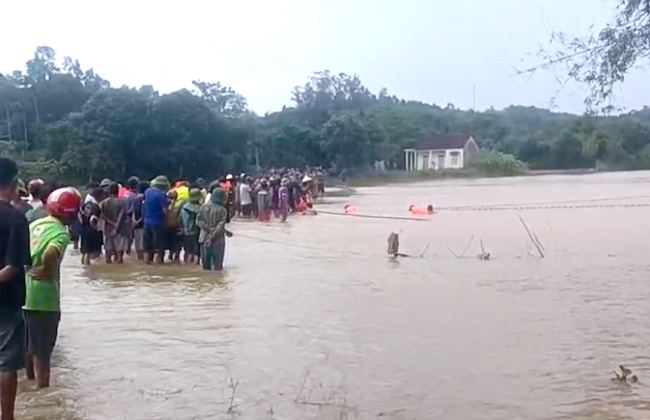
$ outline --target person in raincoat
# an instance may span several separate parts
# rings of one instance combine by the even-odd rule
[[[233,235],[225,227],[228,217],[228,212],[225,207],[227,197],[225,192],[220,188],[215,188],[210,197],[210,201],[202,206],[197,215],[196,222],[200,230],[199,239],[201,246],[201,257],[204,270],[222,270],[225,253],[225,237]]]
[[[200,263],[200,255],[199,236],[200,230],[196,220],[201,207],[200,201],[203,197],[200,189],[196,188],[190,190],[189,195],[189,199],[179,210],[179,223],[182,229],[183,237],[184,263]]]

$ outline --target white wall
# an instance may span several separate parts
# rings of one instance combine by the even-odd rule
[[[447,150],[420,150],[416,151],[416,170],[431,170],[454,169],[462,169],[464,160],[464,149],[449,149]],[[458,158],[454,161],[451,153],[458,153]],[[441,162],[439,159],[439,155],[445,155]],[[440,164],[440,163],[442,163],[442,168]]]
[[[462,169],[464,166],[464,149],[450,149],[446,150],[445,169]],[[458,157],[454,163],[452,157],[452,153],[458,153]]]

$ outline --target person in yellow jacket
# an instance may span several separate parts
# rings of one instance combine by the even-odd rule
[[[189,199],[189,183],[186,181],[179,181],[175,183],[174,190],[177,196],[174,204],[177,205]]]

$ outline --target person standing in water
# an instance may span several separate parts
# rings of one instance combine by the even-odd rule
[[[132,225],[134,208],[138,200],[138,193],[137,191],[139,183],[139,178],[133,176],[128,179],[126,184],[127,192],[123,198],[125,202],[125,231],[126,235],[125,242],[125,253],[129,256],[133,247],[134,237],[134,230]]]
[[[241,213],[244,218],[250,218],[253,213],[253,205],[251,183],[251,178],[244,178],[239,185],[239,194],[241,206]]]
[[[78,217],[81,225],[81,250],[82,258],[81,260],[83,265],[91,265],[91,260],[100,256],[102,251],[103,241],[103,234],[99,224],[101,216],[101,210],[99,205],[96,200],[88,200],[83,204]],[[100,187],[96,187],[89,194],[101,195]]]
[[[266,222],[270,221],[271,213],[271,199],[269,191],[269,185],[267,179],[262,179],[260,183],[260,187],[257,193],[257,205],[258,217],[260,221],[264,221]]]
[[[126,243],[127,235],[126,231],[128,227],[125,220],[126,206],[124,200],[118,197],[119,191],[119,187],[117,183],[112,183],[108,188],[108,198],[101,202],[100,206],[101,210],[101,217],[103,222],[104,244],[106,255],[106,263],[109,264],[114,261],[121,264],[123,261],[124,250]]]
[[[221,188],[217,188],[212,191],[210,198],[210,202],[205,204],[201,207],[197,216],[196,223],[200,229],[199,242],[201,245],[201,257],[204,270],[222,270],[225,253],[225,236],[232,237],[232,233],[228,231],[225,227],[228,217],[228,210],[224,207],[227,197],[225,192]]]
[[[200,230],[196,222],[198,213],[201,207],[200,202],[202,198],[201,190],[197,188],[192,188],[189,194],[189,201],[182,206],[179,211],[179,224],[181,225],[183,236],[184,262],[191,263],[200,262],[200,255],[199,236]]]
[[[290,198],[288,186],[289,182],[289,178],[283,178],[281,181],[281,185],[278,191],[278,211],[282,222],[286,222],[288,215],[290,207]]]
[[[24,308],[28,334],[27,373],[28,378],[36,379],[38,388],[50,387],[50,359],[56,342],[60,317],[60,266],[65,250],[71,239],[66,226],[75,220],[81,203],[81,194],[73,188],[59,188],[48,197],[46,206],[49,216],[34,222],[30,225],[31,249],[31,256],[33,267],[26,277],[26,300]]]
[[[164,176],[157,176],[151,183],[151,187],[144,194],[144,244],[146,256],[145,261],[149,264],[155,261],[161,265],[164,261],[167,234],[166,221],[169,203],[166,193],[170,186],[168,179]]]
[[[167,214],[166,226],[167,230],[167,247],[169,250],[169,261],[176,263],[180,262],[180,254],[182,247],[183,234],[179,219],[179,211],[186,202],[178,200],[178,194],[177,190],[170,190],[167,194],[170,204]]]
[[[141,261],[144,260],[144,220],[143,215],[144,195],[149,185],[147,181],[139,181],[137,188],[137,193],[134,199],[131,216],[131,220],[132,232],[137,259]]]
[[[25,268],[31,265],[31,261],[29,245],[30,240],[27,220],[19,210],[11,204],[15,196],[18,168],[16,162],[7,158],[0,158],[0,410],[2,419],[14,420],[14,407],[17,390],[17,371],[23,368],[25,363],[25,327],[22,308],[25,303]]]

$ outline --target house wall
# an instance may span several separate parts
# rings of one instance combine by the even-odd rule
[[[464,149],[448,149],[444,150],[415,150],[415,167],[411,170],[433,170],[456,169],[462,169],[464,166]],[[457,158],[454,160],[454,154],[457,154]]]
[[[463,169],[474,159],[476,158],[479,152],[479,147],[473,138],[469,137],[463,148],[459,149],[439,149],[427,150],[405,149],[405,167],[406,171],[426,170]]]
[[[467,166],[473,160],[477,157],[479,152],[479,148],[477,144],[471,136],[465,145],[464,152],[464,166]]]

